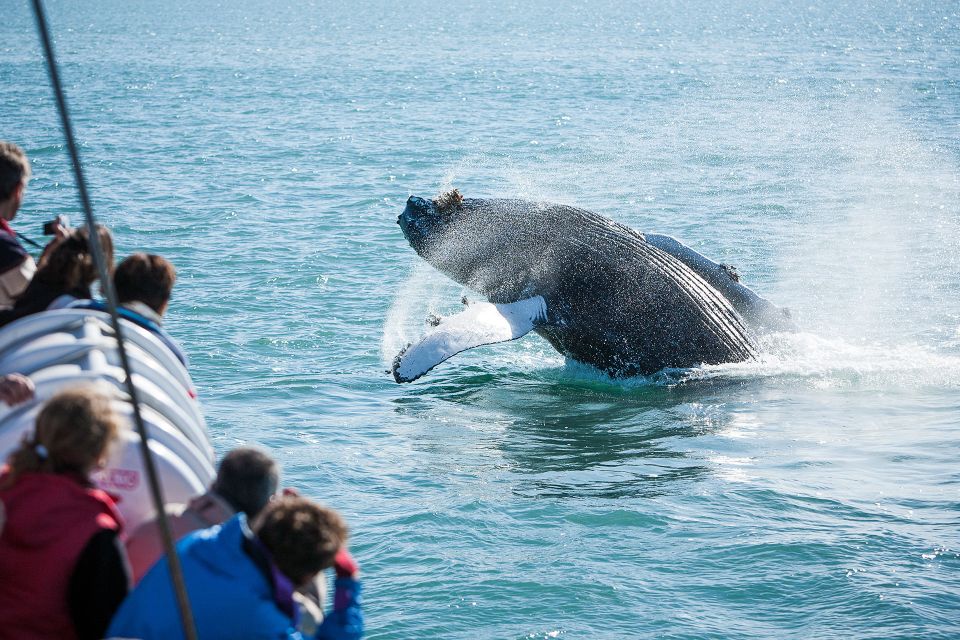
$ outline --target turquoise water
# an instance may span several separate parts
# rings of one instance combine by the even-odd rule
[[[954,638],[960,636],[960,127],[960,7],[953,2],[827,3],[435,2],[98,2],[49,2],[49,12],[96,212],[114,231],[121,254],[144,249],[172,258],[180,273],[168,327],[186,346],[217,451],[258,442],[283,461],[287,482],[343,511],[354,529],[353,548],[365,572],[370,638]],[[718,261],[736,263],[746,283],[796,312],[804,331],[767,340],[759,363],[704,368],[681,376],[614,382],[562,358],[536,336],[458,356],[415,384],[398,387],[386,372],[396,350],[425,331],[425,315],[455,310],[464,291],[419,261],[394,224],[408,194],[433,195],[451,185],[471,196],[513,196],[578,204],[643,230],[670,233]],[[81,217],[28,3],[9,0],[0,27],[0,135],[26,147],[36,172],[16,227],[27,234],[58,213]]]

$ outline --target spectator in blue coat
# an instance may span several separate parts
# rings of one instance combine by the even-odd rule
[[[238,514],[225,523],[190,534],[177,545],[198,635],[205,640],[256,638],[300,640],[305,637],[297,630],[297,611],[293,597],[294,590],[310,582],[322,570],[332,567],[336,570],[334,605],[313,637],[319,640],[354,640],[364,636],[358,567],[346,550],[347,528],[339,514],[302,497],[286,496],[271,502],[249,527],[244,513]],[[166,562],[158,562],[122,604],[108,630],[107,638],[137,638],[143,640],[170,640],[184,637]]]

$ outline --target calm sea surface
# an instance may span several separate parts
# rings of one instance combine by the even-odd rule
[[[96,211],[114,231],[121,255],[144,249],[172,258],[180,273],[168,327],[186,346],[218,454],[244,442],[266,446],[283,462],[287,482],[343,511],[354,531],[352,546],[365,572],[370,638],[960,638],[960,6],[955,2],[461,2],[60,1],[47,6]],[[465,291],[420,262],[394,224],[408,194],[431,196],[452,185],[469,196],[511,196],[579,204],[637,228],[673,234],[716,260],[737,264],[746,284],[797,313],[804,332],[767,339],[760,363],[705,368],[682,376],[614,382],[562,358],[537,336],[460,355],[415,384],[399,387],[386,372],[395,351],[424,332],[426,314],[453,312]],[[15,227],[33,237],[54,214],[81,215],[27,0],[3,0],[0,27],[0,137],[20,142],[32,158],[35,176]]]

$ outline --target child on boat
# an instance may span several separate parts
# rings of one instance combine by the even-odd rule
[[[250,526],[242,512],[223,524],[192,533],[177,545],[198,636],[206,640],[252,637],[302,639],[303,635],[297,630],[297,610],[293,597],[294,590],[310,583],[320,571],[333,566],[337,576],[333,610],[329,612],[313,637],[322,640],[361,639],[363,630],[358,567],[346,550],[347,527],[338,513],[299,496],[283,496],[269,503]],[[108,637],[166,640],[184,637],[166,562],[158,562],[122,604],[109,628]]]
[[[277,463],[263,451],[250,447],[242,447],[229,451],[220,462],[216,478],[209,491],[192,499],[188,505],[170,504],[166,508],[169,525],[176,542],[191,532],[222,523],[239,513],[244,513],[249,523],[253,521],[270,501],[278,496],[280,473]],[[152,566],[165,555],[158,521],[154,519],[141,524],[127,539],[126,547],[135,586]],[[298,605],[301,631],[313,632],[323,619],[323,604],[326,594],[325,578],[321,575],[318,579],[297,590],[294,597]],[[290,489],[284,489],[284,495],[297,495]]]
[[[91,386],[62,391],[48,401],[37,417],[34,430],[10,456],[0,475],[0,498],[7,518],[0,535],[0,628],[4,637],[85,639],[102,638],[111,617],[127,593],[129,582],[126,554],[120,541],[122,520],[111,497],[93,486],[89,474],[105,464],[112,444],[119,438],[122,426],[107,397]]]

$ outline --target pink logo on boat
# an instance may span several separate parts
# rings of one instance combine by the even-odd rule
[[[100,472],[97,476],[97,483],[104,489],[124,491],[131,491],[140,486],[140,472],[132,469],[108,468]]]

